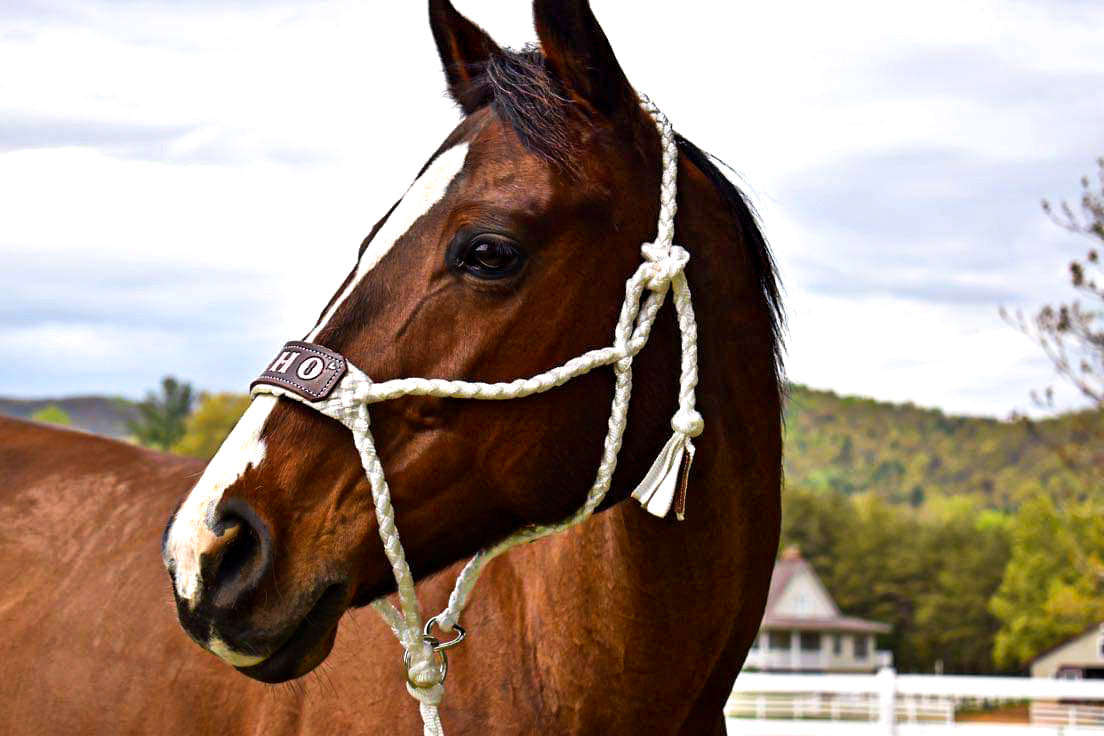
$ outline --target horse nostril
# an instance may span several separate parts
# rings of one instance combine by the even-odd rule
[[[271,564],[269,528],[248,505],[236,499],[232,499],[225,504],[213,529],[217,535],[217,541],[202,556],[202,577],[212,604],[222,608],[233,607],[244,596],[256,588]]]
[[[259,545],[254,532],[239,519],[228,520],[222,536],[225,540],[217,556],[213,584],[216,590],[220,590],[231,584],[244,573],[249,565],[255,560]]]

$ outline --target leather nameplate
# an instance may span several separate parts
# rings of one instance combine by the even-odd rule
[[[316,344],[297,341],[292,341],[285,344],[277,357],[259,377],[252,382],[250,388],[258,384],[268,384],[278,386],[312,401],[324,399],[330,394],[346,371],[346,362],[342,355]]]

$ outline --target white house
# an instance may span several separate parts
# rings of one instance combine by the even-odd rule
[[[1093,626],[1040,655],[1030,663],[1031,677],[1078,679],[1104,679],[1104,622]]]
[[[774,567],[765,614],[757,639],[748,655],[744,669],[750,671],[829,672],[872,672],[892,665],[892,653],[875,649],[874,635],[888,633],[889,625],[843,615],[813,569],[794,547],[785,551]]]

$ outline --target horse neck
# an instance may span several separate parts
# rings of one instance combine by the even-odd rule
[[[781,448],[778,387],[769,310],[751,266],[742,228],[702,172],[684,159],[680,173],[681,194],[677,238],[692,254],[687,272],[699,321],[700,380],[697,401],[707,422],[692,470],[685,522],[655,518],[627,499],[569,532],[514,552],[493,577],[499,606],[515,609],[514,626],[523,626],[538,652],[530,661],[545,697],[570,699],[575,726],[594,725],[614,706],[636,713],[662,704],[662,722],[691,723],[698,707],[707,719],[717,716],[761,618],[778,539]],[[668,422],[676,407],[679,342],[672,306],[667,305],[633,371],[636,377],[622,462],[614,478],[613,497],[622,499],[641,477],[670,432]],[[610,682],[595,701],[594,682]]]

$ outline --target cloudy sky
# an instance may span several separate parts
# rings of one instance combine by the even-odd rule
[[[448,101],[421,1],[5,0],[0,6],[0,356],[0,395],[43,396],[96,391],[138,396],[168,372],[211,390],[241,390],[283,341],[303,334],[353,262],[357,245],[459,118]],[[660,103],[680,131],[732,165],[762,215],[785,281],[789,321],[788,375],[816,387],[999,417],[1029,406],[1028,391],[1049,383],[1048,365],[1031,343],[1000,321],[998,306],[1031,308],[1065,296],[1065,264],[1087,244],[1062,232],[1039,211],[1040,197],[1069,198],[1104,147],[1103,3],[1090,0],[758,2],[592,0],[631,81]],[[533,41],[529,4],[521,0],[460,0],[455,4],[507,46]],[[304,255],[318,262],[318,291],[295,289]]]

